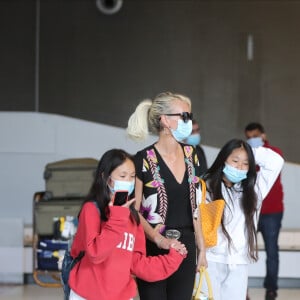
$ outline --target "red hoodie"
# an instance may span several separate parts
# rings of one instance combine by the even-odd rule
[[[85,251],[85,255],[75,266],[71,271],[69,279],[69,283],[72,290],[80,296],[89,300],[97,300],[101,299],[110,300],[128,300],[136,295],[136,284],[132,274],[146,281],[156,281],[165,279],[177,270],[184,257],[172,248],[167,255],[163,255],[152,257],[146,257],[145,244],[145,234],[142,226],[137,224],[130,219],[130,213],[129,209],[118,206],[111,206],[109,220],[105,222],[100,219],[99,211],[93,202],[87,202],[83,207],[80,214],[78,229],[72,246],[71,253],[73,257],[77,257],[80,251]]]
[[[279,175],[270,191],[266,197],[263,201],[260,214],[267,214],[283,212],[284,211],[283,198],[283,187],[281,181],[281,176],[279,173]],[[272,149],[275,152],[282,156],[282,152],[279,148],[272,146],[266,141],[265,140],[264,147]]]

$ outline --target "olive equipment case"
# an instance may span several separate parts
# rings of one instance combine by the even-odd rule
[[[98,160],[91,158],[72,158],[74,159],[69,159],[48,163],[45,168],[44,173],[45,185],[46,185],[44,198],[47,199],[58,198],[62,198],[66,199],[83,198],[87,195],[95,175],[98,162]]]

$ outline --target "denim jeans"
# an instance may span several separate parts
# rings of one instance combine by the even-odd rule
[[[270,214],[261,214],[259,218],[258,229],[262,234],[265,246],[266,256],[266,275],[264,281],[264,286],[267,291],[272,291],[276,292],[278,288],[278,283],[279,261],[279,252],[278,239],[281,226],[282,216],[283,218],[283,213],[274,213]]]

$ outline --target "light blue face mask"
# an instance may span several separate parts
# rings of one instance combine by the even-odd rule
[[[254,138],[249,138],[247,141],[247,142],[252,148],[256,148],[264,145],[264,141],[263,141],[262,137],[252,137]]]
[[[199,145],[201,140],[201,135],[198,133],[194,134],[191,134],[191,135],[187,137],[186,142],[186,144],[190,145],[195,146]]]
[[[243,180],[247,178],[247,174],[248,170],[241,170],[231,166],[229,164],[225,164],[225,167],[223,168],[223,172],[225,176],[230,182],[235,183],[241,182]]]
[[[190,120],[187,122],[185,122],[181,119],[179,119],[177,124],[178,124],[176,129],[175,130],[171,129],[171,132],[174,138],[179,142],[183,141],[184,140],[191,134],[192,130],[192,120]]]
[[[132,192],[133,192],[135,183],[134,179],[133,181],[128,181],[114,180],[113,178],[114,183],[114,187],[113,188],[109,186],[111,193],[115,193],[117,191],[128,191],[129,196]]]

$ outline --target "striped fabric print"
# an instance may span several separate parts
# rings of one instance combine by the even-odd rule
[[[159,171],[159,166],[158,169],[154,172],[156,172],[154,177],[153,175],[153,180],[145,183],[145,187],[146,186],[150,188],[156,188],[165,182],[164,181],[164,180],[160,178]],[[150,168],[147,160],[145,159],[143,159],[143,165],[142,170],[143,172],[147,172],[149,169]],[[147,152],[151,151],[149,154],[152,158],[153,154],[152,151],[150,150]],[[154,154],[155,156],[155,153]],[[157,160],[156,161],[157,163]]]
[[[163,223],[165,222],[167,213],[168,204],[168,200],[164,184],[164,180],[161,177],[159,171],[160,171],[160,167],[158,165],[158,161],[154,149],[151,149],[147,151],[147,159],[149,163],[150,170],[152,174],[153,178],[153,180],[152,184],[155,184],[157,189],[157,194],[159,201],[158,209],[158,213],[161,217]]]
[[[189,177],[188,178],[190,193],[190,198],[192,210],[192,214],[195,210],[197,205],[196,204],[196,183],[199,183],[199,177],[197,177],[195,173],[195,170],[192,153],[193,155],[193,147],[191,146],[186,145],[184,147],[185,161],[187,165],[188,173]],[[195,153],[195,163],[197,164],[198,159],[197,155]]]

